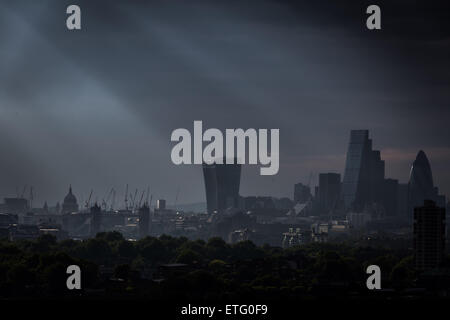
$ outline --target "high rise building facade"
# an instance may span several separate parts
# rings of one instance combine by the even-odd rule
[[[318,201],[320,210],[324,213],[328,213],[334,209],[337,208],[340,196],[341,190],[341,175],[336,173],[320,173],[319,176]]]
[[[445,242],[445,208],[438,207],[432,200],[425,200],[423,206],[417,207],[414,208],[414,242],[415,262],[417,270],[428,270],[437,268],[440,266],[444,256]]]
[[[347,155],[342,190],[342,196],[344,203],[346,209],[361,210],[367,205],[377,202],[382,202],[383,196],[384,177],[385,165],[380,156],[380,152],[376,150],[372,150],[372,141],[369,137],[369,130],[352,130],[350,136],[350,140]]]
[[[100,231],[101,225],[101,209],[100,207],[96,202],[93,207],[90,208],[91,218],[91,224],[90,233],[91,237],[95,237],[97,233],[101,232]]]
[[[156,203],[156,209],[159,210],[165,210],[166,208],[166,200],[162,199],[158,199]]]
[[[228,208],[236,208],[239,204],[239,191],[240,185],[241,165],[236,163],[236,158],[233,164],[226,164],[226,159],[224,159],[222,164],[211,164],[203,163],[203,170],[207,204],[207,212],[212,213],[216,211],[220,212]]]
[[[140,208],[139,209],[139,238],[143,238],[149,235],[150,227],[150,208],[145,204]]]
[[[439,194],[438,188],[434,186],[431,167],[427,157],[424,151],[420,150],[418,153],[416,158],[411,167],[410,176],[408,187],[408,200],[409,212],[413,212],[414,208],[422,205],[425,200],[431,200],[437,203],[438,207],[445,207],[445,197]]]

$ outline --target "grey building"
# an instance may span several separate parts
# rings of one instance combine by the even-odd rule
[[[311,195],[310,187],[305,185],[301,183],[298,183],[294,185],[294,202],[297,203],[305,203],[310,200],[312,196]]]
[[[432,200],[425,200],[423,206],[417,207],[414,208],[414,244],[415,262],[417,270],[428,270],[437,268],[440,266],[444,256],[445,242],[445,208],[438,207]]]
[[[383,199],[384,173],[385,169],[384,161],[380,157],[380,152],[372,149],[372,141],[369,137],[369,130],[352,130],[350,136],[350,142],[348,148],[342,190],[342,196],[344,203],[346,209],[361,210],[367,205],[374,203],[380,203]]]
[[[159,210],[165,210],[166,208],[166,200],[162,199],[158,199],[156,203],[156,209]]]
[[[223,159],[224,164],[203,164],[203,170],[207,204],[207,212],[212,213],[215,211],[220,212],[228,208],[236,208],[239,204],[239,193],[241,169],[241,165],[236,163],[236,158],[233,164],[225,164],[227,160]]]
[[[149,235],[150,227],[150,208],[145,204],[140,208],[139,209],[139,238],[143,238]]]
[[[424,200],[433,200],[440,207],[445,207],[445,197],[439,194],[438,188],[434,186],[431,167],[427,157],[424,151],[420,150],[418,153],[416,158],[411,167],[410,176],[408,187],[408,200],[409,212],[413,212],[414,208],[423,205]]]
[[[101,232],[100,231],[101,223],[101,209],[100,207],[96,202],[93,207],[90,208],[91,218],[91,224],[90,233],[91,237],[95,237],[97,233]]]
[[[319,176],[319,180],[318,197],[319,207],[323,213],[327,213],[336,208],[338,205],[341,189],[341,178],[340,174],[334,173],[320,173]]]

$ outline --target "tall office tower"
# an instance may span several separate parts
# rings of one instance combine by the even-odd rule
[[[100,232],[101,218],[101,209],[100,207],[96,202],[93,207],[90,208],[91,218],[91,227],[90,231],[91,237],[95,237],[98,232]]]
[[[233,164],[226,164],[226,159],[224,159],[222,164],[211,164],[203,163],[203,170],[206,194],[207,206],[207,212],[212,213],[215,211],[220,212],[228,208],[236,208],[239,204],[239,191],[240,183],[241,165],[236,163],[236,158]]]
[[[413,212],[414,208],[423,204],[424,200],[431,200],[437,203],[438,207],[445,207],[445,196],[439,195],[438,188],[434,186],[431,168],[427,156],[421,149],[418,153],[416,158],[411,167],[408,189],[408,202],[410,215]]]
[[[62,206],[62,213],[66,213],[77,212],[79,209],[79,207],[77,202],[77,198],[73,195],[71,186],[70,185],[68,194],[65,197]]]
[[[383,193],[385,185],[385,161],[381,160],[380,151],[376,150],[372,150],[372,141],[373,140],[369,139],[369,143],[371,152],[370,151],[369,172],[369,198],[371,202],[376,202],[381,203],[383,200],[384,193]]]
[[[149,235],[150,225],[150,211],[149,207],[145,204],[140,208],[139,209],[139,238],[143,238]]]
[[[337,207],[340,195],[341,189],[341,178],[340,174],[334,173],[319,173],[319,178],[318,199],[320,210],[324,213],[328,214],[329,212]]]
[[[302,183],[298,183],[294,185],[294,202],[297,203],[306,203],[309,199],[310,201],[311,195],[310,188],[307,186],[302,184]]]
[[[427,270],[437,268],[440,266],[444,255],[445,243],[445,208],[438,207],[432,200],[425,200],[423,206],[414,208],[414,240],[415,260],[416,268],[419,270]]]
[[[346,209],[362,210],[366,205],[382,201],[384,177],[384,161],[381,160],[379,151],[372,150],[372,141],[369,137],[369,130],[352,130],[350,136],[350,141],[347,153],[346,164],[342,189],[342,195]]]
[[[156,209],[159,210],[165,210],[166,208],[166,200],[162,199],[158,199],[156,205]]]

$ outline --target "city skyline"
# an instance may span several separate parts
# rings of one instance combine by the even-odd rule
[[[78,194],[80,207],[81,210],[88,199],[91,206],[95,203],[100,204],[105,200],[111,200],[111,193],[114,188],[115,205],[117,209],[124,207],[125,193],[129,199],[133,197],[133,192],[137,192],[137,196],[141,196],[141,192],[150,192],[150,186],[137,187],[126,182],[123,186],[113,186],[104,190],[94,191],[94,189],[86,190],[81,189],[74,193]],[[281,198],[286,197],[294,200],[292,192],[296,183],[301,183],[305,184],[310,183],[313,194],[314,187],[319,185],[319,175],[337,174],[343,177],[345,176],[345,167],[339,171],[332,169],[321,172],[312,173],[303,180],[299,180],[290,186],[289,193],[284,195],[260,194],[249,193],[249,194],[238,192],[242,196],[271,196]],[[28,199],[30,196],[30,188],[33,188],[33,203],[35,204],[35,188],[31,185],[26,185],[15,188],[15,193],[3,197],[22,197]],[[65,200],[68,196],[72,196],[72,184],[68,183],[68,194],[66,189],[62,188],[64,196],[52,203],[46,199],[42,201],[42,205],[32,205],[34,207],[41,207],[46,204],[51,207],[57,204],[62,205]],[[397,179],[399,183],[408,184],[414,163],[417,161],[417,156],[421,157],[425,154],[423,150],[419,150],[414,157],[414,159],[409,167],[407,180],[403,181],[389,175],[387,169],[384,178],[387,179]],[[152,190],[151,195],[155,201],[153,205],[156,205],[156,199],[164,199],[168,201],[168,205],[176,205],[180,191],[181,190],[177,189],[174,201],[163,196],[158,196],[157,190]],[[207,201],[207,194],[204,192],[204,199],[192,202],[177,202],[181,206],[201,203],[206,205]],[[204,184],[204,176],[205,164],[201,165],[197,165],[201,168],[198,179]],[[379,152],[383,164],[386,168],[390,165],[383,157],[382,150],[373,152]],[[351,130],[348,143],[351,143],[352,131],[360,132],[368,130]],[[433,168],[431,164],[431,175],[432,179],[437,180]],[[449,200],[447,196],[441,190],[438,184],[434,184],[445,197],[445,201]],[[241,171],[249,165],[240,165]],[[246,184],[242,177],[239,184]],[[344,155],[344,163],[347,156],[347,151]],[[343,200],[346,196],[342,194],[340,196]],[[369,139],[371,146],[373,139]],[[37,204],[41,203],[38,198]],[[367,131],[366,135],[370,134]],[[203,184],[203,191],[205,187]]]
[[[78,33],[65,29],[65,10],[69,2],[49,0],[31,4],[26,0],[0,4],[0,134],[0,148],[6,152],[0,160],[0,197],[13,196],[27,184],[34,187],[36,205],[61,202],[70,183],[80,199],[87,199],[92,188],[100,200],[112,186],[123,192],[127,183],[133,188],[145,189],[149,186],[155,198],[164,198],[173,204],[178,193],[178,204],[205,201],[201,166],[179,167],[170,162],[170,134],[174,129],[189,127],[194,120],[202,120],[208,128],[280,128],[280,171],[275,177],[260,177],[255,166],[242,166],[242,195],[292,196],[292,186],[298,182],[307,182],[312,171],[316,183],[320,172],[344,173],[345,157],[349,131],[353,129],[368,129],[386,165],[386,176],[407,183],[411,165],[418,151],[425,150],[433,170],[435,183],[443,194],[450,195],[450,150],[448,146],[450,109],[450,80],[448,76],[450,45],[447,38],[449,22],[445,15],[448,4],[418,4],[417,9],[410,9],[405,1],[379,3],[388,14],[383,16],[383,30],[371,34],[365,27],[365,4],[339,4],[323,0],[317,3],[285,1],[211,2],[198,1],[146,4],[134,1],[102,2],[78,1],[83,13],[83,28]]]

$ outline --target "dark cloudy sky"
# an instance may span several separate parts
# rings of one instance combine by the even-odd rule
[[[13,196],[26,185],[35,186],[35,204],[40,205],[47,199],[51,205],[63,198],[70,183],[81,202],[94,188],[94,197],[100,200],[111,187],[116,187],[121,201],[125,183],[132,189],[149,187],[154,196],[173,202],[179,188],[179,203],[205,201],[201,169],[197,166],[174,166],[170,159],[170,133],[177,128],[192,128],[193,120],[203,120],[204,127],[231,128],[280,128],[280,170],[277,176],[259,176],[259,166],[244,166],[240,194],[256,195],[292,196],[293,183],[307,181],[312,172],[314,184],[320,172],[343,172],[350,129],[369,129],[375,147],[386,161],[386,176],[407,182],[410,165],[419,149],[423,149],[430,159],[435,181],[443,193],[450,195],[450,30],[450,7],[443,1],[329,1],[190,1],[80,1],[14,1],[0,0],[0,197]],[[378,3],[382,10],[382,31],[368,31],[365,26],[367,4]],[[82,9],[82,31],[68,31],[65,26],[66,6],[77,3]]]

